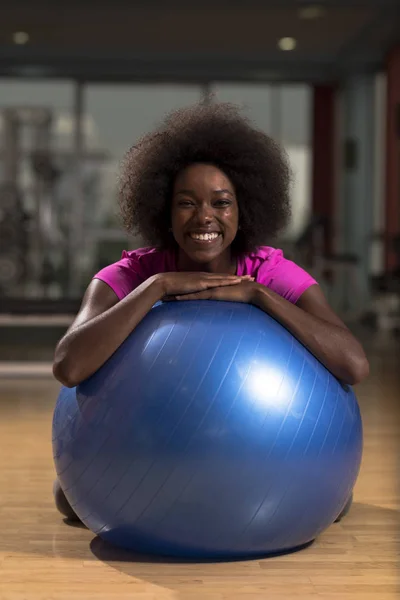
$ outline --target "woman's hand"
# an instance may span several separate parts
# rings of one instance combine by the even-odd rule
[[[251,277],[239,282],[239,285],[216,287],[195,293],[181,294],[175,296],[175,300],[213,300],[237,302],[248,303],[253,303],[258,286]]]
[[[239,277],[235,275],[200,272],[170,272],[161,274],[158,276],[160,279],[165,297],[174,297],[207,291],[215,288],[225,289],[230,286],[236,286],[242,282],[251,280],[250,276]]]

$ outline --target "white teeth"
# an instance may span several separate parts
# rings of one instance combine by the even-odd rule
[[[216,232],[212,233],[201,234],[191,233],[190,235],[191,237],[196,240],[209,241],[216,239],[219,235],[219,233],[214,233]]]

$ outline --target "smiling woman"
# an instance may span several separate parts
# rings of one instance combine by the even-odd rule
[[[168,229],[171,225],[171,203],[179,185],[181,191],[193,192],[181,200],[190,202],[202,200],[207,186],[207,195],[219,190],[227,190],[237,202],[240,226],[232,243],[232,250],[238,254],[251,251],[271,240],[288,222],[290,215],[290,191],[291,174],[286,154],[276,142],[264,133],[254,128],[250,122],[242,116],[235,106],[225,103],[208,105],[198,105],[173,112],[157,130],[146,135],[128,151],[123,162],[120,180],[120,205],[125,226],[128,231],[138,232],[150,247],[176,249],[176,244]],[[214,176],[208,171],[195,169],[196,165],[214,167]],[[229,193],[219,200],[228,201]],[[198,192],[198,198],[193,197],[194,190]]]
[[[124,251],[121,260],[105,268],[95,275],[87,290],[77,317],[56,348],[53,371],[56,377],[68,387],[74,387],[92,375],[110,359],[158,301],[214,300],[252,304],[277,320],[343,383],[356,384],[368,374],[368,363],[360,344],[330,307],[316,281],[300,267],[284,257],[282,251],[262,244],[286,223],[289,213],[288,191],[289,171],[285,157],[279,148],[269,137],[253,128],[231,105],[201,105],[173,113],[157,131],[144,137],[138,146],[128,152],[122,172],[120,194],[122,212],[127,229],[136,228],[151,246],[133,251]]]
[[[122,169],[120,187],[120,203],[125,225],[130,232],[135,228],[148,243],[149,247],[124,252],[120,261],[107,267],[95,275],[85,295],[81,309],[70,329],[57,346],[54,364],[54,375],[67,386],[74,386],[90,376],[102,366],[142,320],[156,302],[163,299],[176,300],[210,299],[253,304],[279,321],[323,363],[336,377],[348,384],[357,383],[368,374],[368,363],[360,344],[330,307],[316,281],[300,267],[284,257],[282,251],[264,244],[286,224],[290,213],[289,192],[290,173],[285,154],[273,140],[253,127],[234,106],[227,104],[201,105],[173,112],[157,130],[148,134],[127,153]]]

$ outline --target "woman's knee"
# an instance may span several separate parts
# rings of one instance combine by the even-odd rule
[[[79,521],[78,517],[70,505],[62,489],[58,479],[56,479],[53,486],[53,491],[54,499],[56,506],[59,512],[69,520],[74,521]]]

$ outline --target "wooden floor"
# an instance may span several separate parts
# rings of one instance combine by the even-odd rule
[[[134,599],[275,600],[333,600],[387,600],[399,597],[400,559],[400,496],[399,475],[400,423],[400,361],[396,356],[400,345],[380,338],[369,340],[366,345],[372,364],[372,372],[368,382],[359,387],[358,392],[365,428],[365,449],[362,469],[355,492],[355,503],[350,514],[342,523],[334,525],[309,548],[292,555],[264,560],[213,564],[195,564],[153,559],[124,553],[107,546],[84,528],[68,526],[55,511],[52,499],[53,470],[51,444],[51,418],[58,385],[50,380],[17,381],[0,379],[0,600],[113,600]]]

